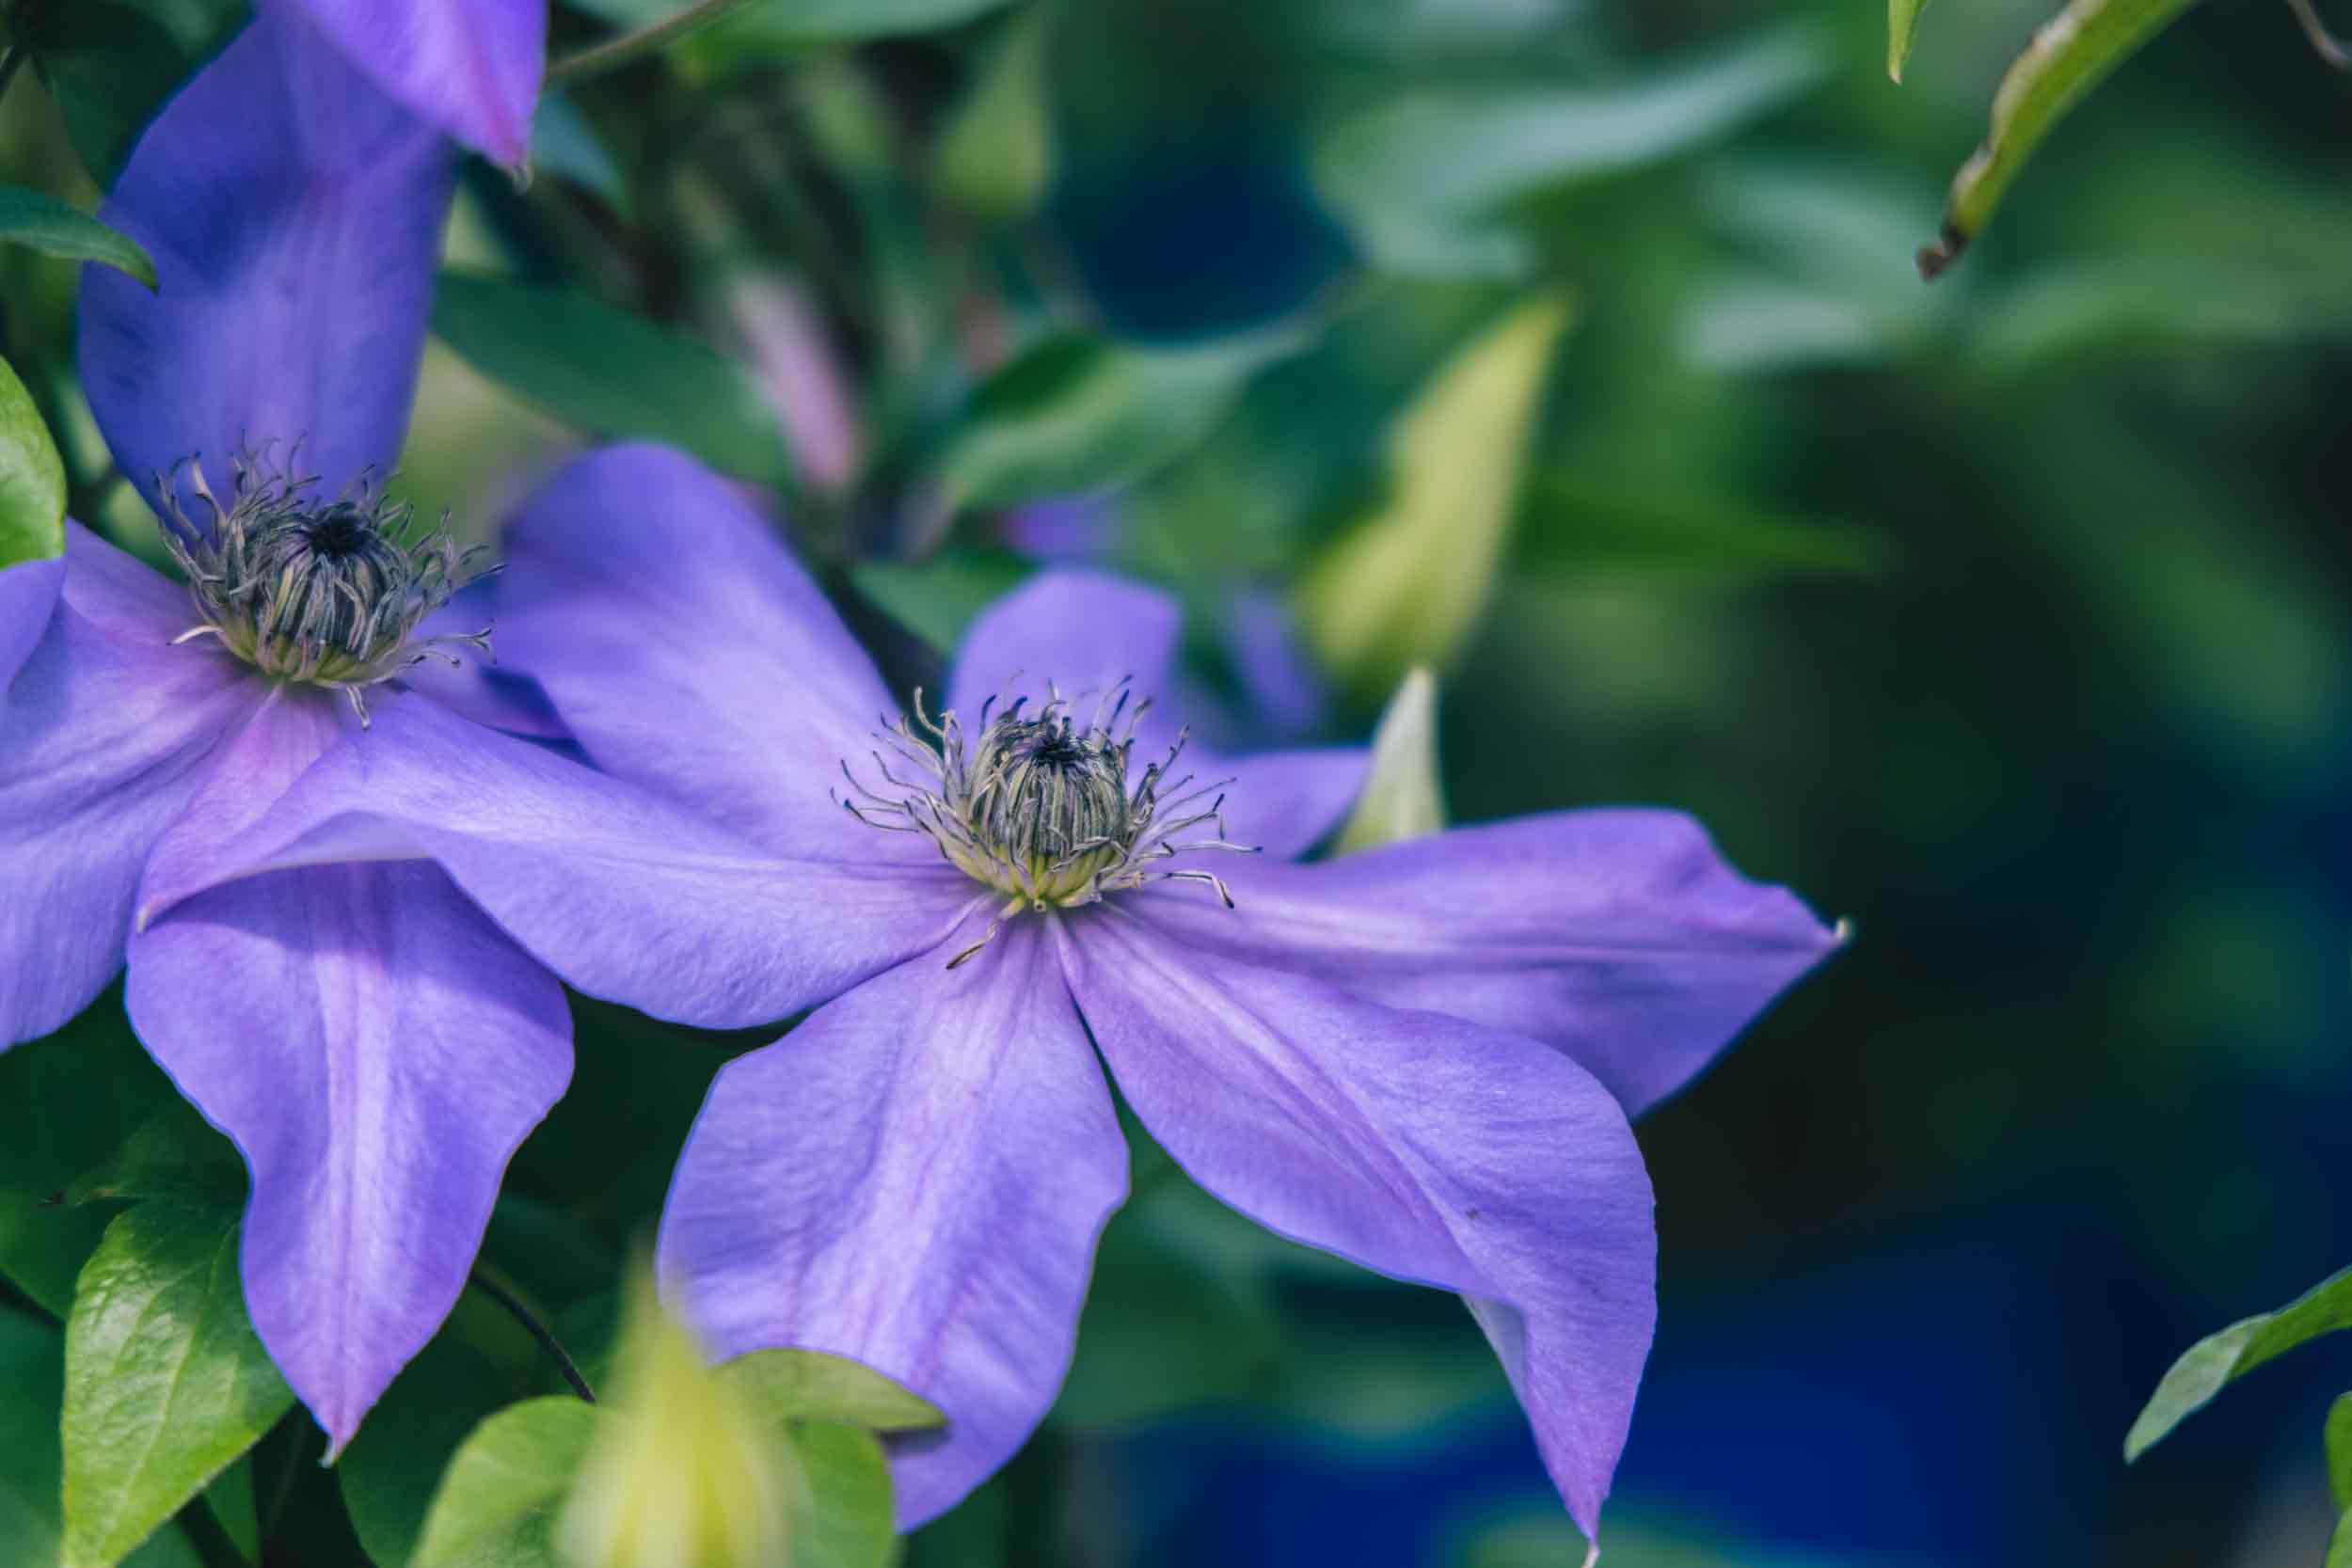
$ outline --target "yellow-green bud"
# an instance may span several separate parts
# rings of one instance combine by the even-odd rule
[[[798,1477],[781,1433],[761,1421],[739,1391],[716,1373],[688,1328],[659,1307],[649,1279],[635,1289],[618,1355],[611,1407],[615,1415],[591,1450],[558,1524],[557,1545],[569,1568],[785,1568],[788,1561],[787,1507]]]

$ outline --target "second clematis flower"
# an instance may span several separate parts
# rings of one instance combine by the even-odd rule
[[[181,1089],[243,1152],[252,1180],[240,1252],[246,1306],[263,1344],[339,1449],[400,1367],[429,1338],[463,1291],[510,1154],[564,1088],[571,1068],[570,1018],[560,984],[431,865],[341,866],[231,881],[190,899],[170,891],[205,880],[219,843],[269,815],[284,786],[324,753],[399,742],[369,726],[407,709],[460,752],[485,741],[517,745],[481,721],[551,733],[484,674],[476,659],[484,625],[452,598],[475,565],[442,534],[380,497],[366,477],[397,454],[414,389],[456,153],[440,134],[374,90],[294,10],[271,6],[169,103],[136,149],[104,214],[154,256],[158,293],[98,267],[85,278],[81,321],[84,381],[108,445],[163,515],[183,585],[72,524],[64,558],[0,573],[0,1049],[56,1030],[127,965],[126,1004],[138,1037]],[[609,819],[637,822],[656,843],[694,843],[695,820],[564,761]]]
[[[900,1522],[914,1526],[949,1508],[1010,1456],[1041,1419],[1067,1370],[1097,1235],[1125,1195],[1128,1163],[1104,1067],[1152,1136],[1205,1188],[1282,1235],[1469,1298],[1526,1409],[1543,1459],[1579,1525],[1593,1530],[1626,1433],[1655,1315],[1652,1194],[1626,1117],[1686,1081],[1836,939],[1790,895],[1740,879],[1688,818],[1662,810],[1565,813],[1478,827],[1323,863],[1298,863],[1345,812],[1365,767],[1354,749],[1206,758],[1158,703],[1176,674],[1178,615],[1161,595],[1093,573],[1052,572],[993,607],[971,630],[942,702],[917,697],[906,718],[817,587],[738,493],[675,451],[637,446],[592,453],[554,480],[509,530],[501,646],[541,680],[577,740],[609,774],[674,793],[736,843],[617,861],[610,824],[550,759],[519,742],[458,754],[419,711],[383,717],[402,742],[326,758],[218,859],[236,869],[426,858],[575,986],[676,1021],[732,1027],[815,1009],[795,1030],[721,1071],[681,1159],[659,1237],[664,1285],[720,1355],[789,1345],[856,1357],[938,1404],[949,1423],[896,1449]],[[658,912],[638,901],[657,873],[675,894]]]

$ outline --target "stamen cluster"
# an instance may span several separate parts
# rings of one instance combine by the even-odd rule
[[[445,527],[418,526],[411,504],[386,499],[364,476],[331,499],[322,499],[315,480],[269,464],[261,453],[246,452],[232,459],[234,488],[226,504],[208,486],[199,465],[184,464],[188,485],[210,515],[201,522],[186,515],[171,483],[158,485],[166,497],[166,544],[186,575],[191,595],[204,622],[175,641],[212,636],[250,665],[275,677],[341,690],[364,724],[368,718],[364,690],[434,657],[459,665],[450,643],[489,652],[488,630],[411,640],[418,626],[463,587],[491,569],[475,566],[480,548],[459,549]]]
[[[1129,785],[1135,723],[1148,708],[1122,682],[1101,698],[1088,721],[1080,723],[1068,699],[1049,684],[1047,703],[1028,712],[1026,697],[983,703],[973,739],[953,709],[932,719],[915,691],[913,721],[901,718],[876,735],[917,777],[901,778],[880,750],[871,754],[882,788],[863,784],[845,759],[841,768],[856,799],[834,798],[861,823],[885,831],[924,833],[960,870],[1009,897],[978,942],[957,956],[950,968],[979,952],[1005,918],[1022,911],[1091,904],[1110,893],[1166,879],[1204,883],[1230,908],[1233,900],[1220,877],[1199,868],[1165,869],[1161,863],[1192,850],[1252,851],[1227,840],[1221,814],[1224,781],[1199,784],[1193,775],[1172,776],[1187,737],[1181,733],[1166,758],[1148,764]],[[1206,825],[1214,836],[1181,837]]]

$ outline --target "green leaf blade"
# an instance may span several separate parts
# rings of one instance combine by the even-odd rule
[[[0,243],[16,244],[62,259],[100,262],[133,276],[152,291],[157,281],[152,261],[136,242],[75,207],[44,193],[18,186],[0,186]]]
[[[1912,51],[1915,25],[1919,15],[1925,8],[1928,0],[1888,0],[1888,47],[1887,67],[1890,79],[1900,85],[1903,71]]]
[[[859,1426],[815,1421],[800,1423],[787,1437],[798,1473],[788,1506],[790,1568],[888,1568],[897,1556],[891,1480],[884,1447],[874,1433]]]
[[[0,569],[29,561],[55,559],[63,553],[67,482],[60,455],[36,404],[11,367],[0,359]]]
[[[1982,230],[2032,151],[2082,98],[2196,0],[2072,0],[2065,9],[2040,29],[2006,72],[1994,99],[1987,138],[1953,179],[1941,236],[1917,254],[1922,277],[1931,280],[1949,267]]]
[[[433,315],[433,331],[478,371],[584,430],[612,437],[657,440],[683,449],[718,470],[763,483],[779,484],[790,478],[790,464],[777,419],[746,372],[709,346],[583,296],[478,274],[452,270],[440,277]]]
[[[246,1316],[238,1273],[238,1227],[235,1211],[151,1202],[132,1209],[113,1221],[78,1281],[67,1338],[64,1417],[65,1568],[110,1568],[160,1527],[271,1428],[294,1400]]]
[[[475,1568],[552,1562],[550,1541],[557,1513],[600,1429],[613,1417],[570,1397],[545,1397],[516,1403],[483,1421],[457,1449],[435,1494],[410,1568]]]
[[[776,1422],[808,1419],[842,1423],[880,1431],[925,1430],[945,1424],[946,1418],[938,1409],[886,1377],[850,1358],[804,1350],[782,1349],[752,1352],[722,1363],[719,1375],[735,1388],[756,1416]]]
[[[2325,1453],[2332,1495],[2339,1510],[2352,1511],[2352,1392],[2341,1396],[2332,1403],[2325,1423]]]
[[[2127,1434],[2124,1446],[2125,1462],[2132,1463],[2232,1382],[2279,1355],[2322,1335],[2352,1326],[2352,1267],[2336,1274],[2283,1308],[2241,1320],[2191,1345],[2169,1369]]]
[[[1447,820],[1438,750],[1436,679],[1427,669],[1416,667],[1401,682],[1375,730],[1371,763],[1361,793],[1332,850],[1342,855],[1441,832]]]
[[[950,500],[958,507],[993,508],[1046,498],[1109,490],[1143,478],[1204,441],[1229,412],[1252,373],[1299,345],[1295,334],[1275,332],[1182,349],[1141,348],[1073,333],[1036,342],[979,387],[964,421],[941,455],[939,467]]]

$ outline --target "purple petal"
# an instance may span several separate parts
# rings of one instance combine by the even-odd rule
[[[1469,828],[1308,866],[1243,863],[1222,867],[1239,907],[1232,911],[1182,891],[1155,890],[1136,907],[1154,925],[1217,954],[1306,973],[1388,1006],[1443,1011],[1547,1041],[1594,1073],[1635,1116],[1691,1080],[1781,991],[1836,948],[1839,939],[1787,890],[1750,882],[1724,862],[1696,822],[1673,811],[1614,809],[1545,815]]]
[[[183,594],[147,568],[74,525],[69,529],[62,594],[40,640],[0,695],[0,1048],[55,1030],[87,1004],[120,966],[138,879],[155,843],[205,781],[214,752],[262,705],[269,688],[207,641],[173,648],[167,641],[193,618]]]
[[[395,459],[409,417],[455,159],[438,133],[384,97],[298,14],[265,6],[253,24],[172,100],[142,137],[101,216],[145,245],[157,268],[157,293],[103,265],[84,268],[80,324],[82,373],[93,411],[122,469],[155,501],[155,476],[199,451],[215,489],[226,495],[230,453],[273,442],[280,458],[299,439],[299,466],[332,490]]]
[[[208,887],[269,870],[366,861],[434,860],[516,941],[580,990],[666,1018],[718,1028],[773,1021],[826,1001],[871,974],[944,941],[977,902],[972,885],[943,863],[915,867],[871,862],[795,860],[771,856],[671,803],[531,743],[475,725],[413,695],[379,707],[372,727],[320,760],[248,831],[207,834],[189,853],[163,856],[140,893],[143,920]]]
[[[464,144],[511,169],[524,167],[545,60],[548,0],[275,0],[300,9],[386,92]]]
[[[463,1290],[509,1157],[564,1088],[570,1070],[569,1019],[562,990],[431,866],[340,866],[280,873],[214,890],[183,905],[132,941],[126,1003],[135,1032],[185,1095],[241,1148],[252,1176],[241,1269],[248,1309],[264,1346],[340,1450],[386,1386],[437,1328]]]
[[[44,631],[67,569],[62,558],[24,561],[0,570],[0,689],[5,689]]]
[[[1339,747],[1269,752],[1227,759],[1188,747],[1177,771],[1193,773],[1203,782],[1223,777],[1232,781],[1224,790],[1223,818],[1231,842],[1250,846],[1271,861],[1292,861],[1315,847],[1335,831],[1359,795],[1370,764],[1369,748]]]
[[[1136,727],[1136,752],[1141,758],[1162,754],[1174,738],[1179,719],[1166,707],[1177,698],[1174,687],[1182,615],[1173,598],[1108,575],[1081,570],[1056,570],[1040,574],[990,606],[971,626],[955,664],[946,703],[970,724],[987,698],[1026,694],[1035,702],[1043,699],[1049,682],[1068,698],[1091,700],[1129,679],[1136,698],[1153,700],[1155,706]]]
[[[1014,921],[974,959],[953,972],[933,953],[877,977],[818,1013],[780,1042],[730,1063],[718,1076],[682,1157],[665,1210],[659,1250],[665,1284],[722,1355],[788,1345],[851,1356],[905,1384],[946,1413],[946,1429],[905,1442],[896,1452],[898,1520],[909,1528],[948,1509],[1012,1455],[1044,1414],[1067,1370],[1096,1237],[1125,1192],[1126,1158],[1106,1088],[1036,921]]]
[[[1651,1188],[1624,1114],[1593,1077],[1536,1042],[1441,1015],[1398,1011],[1363,1002],[1313,980],[1188,950],[1113,906],[1068,921],[1061,948],[1073,994],[1121,1090],[1152,1135],[1206,1189],[1277,1231],[1390,1275],[1470,1294],[1533,1423],[1540,1452],[1572,1515],[1590,1537],[1621,1449],[1655,1321]]]
[[[566,739],[569,735],[544,691],[529,677],[499,666],[492,658],[469,649],[459,649],[457,665],[431,657],[408,670],[401,682],[477,723],[540,739]],[[496,578],[480,578],[419,625],[414,635],[419,639],[477,633],[496,626]]]
[[[872,734],[897,707],[867,657],[771,527],[727,484],[683,454],[659,446],[602,448],[567,467],[526,506],[505,535],[509,567],[500,585],[499,647],[510,667],[535,676],[588,754],[608,772],[685,800],[771,850],[939,863],[928,841],[865,831],[833,800],[845,758],[863,765],[876,745]]]

